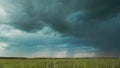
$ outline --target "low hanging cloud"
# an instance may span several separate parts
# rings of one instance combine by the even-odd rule
[[[0,17],[1,19],[0,23],[9,25],[15,28],[28,33],[34,33],[38,32],[46,27],[46,26],[51,28],[53,30],[61,34],[62,37],[76,37],[71,39],[73,40],[68,42],[73,42],[72,45],[77,44],[73,47],[77,47],[83,44],[99,49],[99,54],[105,56],[109,53],[110,56],[120,56],[119,51],[120,53],[120,42],[119,44],[120,36],[120,25],[119,21],[120,17],[120,1],[118,0],[73,0],[75,1],[71,0],[67,1],[68,0],[50,0],[52,1],[46,0],[23,0],[25,1],[17,0],[0,0],[0,12],[1,16]],[[74,41],[74,39],[78,39],[76,40]],[[31,34],[30,37],[32,38]],[[59,42],[62,43],[64,42]]]
[[[86,46],[82,44],[80,44],[79,39],[77,39],[73,37],[62,37],[62,34],[59,33],[55,31],[48,27],[44,27],[43,29],[36,33],[30,33],[26,32],[16,29],[15,29],[12,27],[8,25],[0,25],[0,36],[4,37],[3,38],[0,38],[2,44],[1,45],[2,48],[0,48],[1,54],[1,56],[14,56],[18,57],[22,56],[23,57],[56,57],[60,58],[67,57],[86,57],[91,55],[89,54],[94,53],[97,52],[95,51],[97,50],[91,47]],[[9,45],[4,47],[2,45],[3,43]],[[87,55],[82,54],[84,53],[88,53],[88,52],[90,53]],[[95,56],[96,55],[92,55],[90,56]],[[7,39],[2,39],[5,38]],[[81,45],[79,46],[76,45]]]

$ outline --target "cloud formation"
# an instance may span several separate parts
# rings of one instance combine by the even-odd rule
[[[24,45],[26,49],[28,46],[26,45],[31,45],[29,46],[35,45],[39,45],[43,44],[47,46],[49,45],[47,43],[54,45],[68,43],[71,45],[71,48],[68,47],[68,52],[70,48],[71,49],[70,52],[72,52],[72,47],[76,48],[77,47],[81,47],[82,43],[83,44],[86,46],[96,48],[99,50],[99,55],[106,56],[106,54],[109,54],[109,56],[120,56],[119,51],[120,53],[120,45],[119,41],[120,37],[120,25],[119,21],[120,17],[120,1],[118,0],[72,0],[50,0],[52,1],[46,0],[23,0],[25,1],[17,0],[0,0],[0,15],[1,13],[0,19],[1,17],[0,22],[2,24],[6,24],[13,27],[13,28],[17,30],[21,30],[21,31],[26,33],[16,39],[10,40],[8,41],[12,42],[14,41],[18,42],[17,45],[24,43],[20,46]],[[48,30],[48,32],[46,33],[45,34],[49,34],[47,38],[42,37],[44,34],[40,34],[36,36],[34,35],[40,31],[44,30],[45,27],[48,27],[52,30]],[[51,40],[51,38],[51,34],[53,35],[52,37],[54,37],[56,38]],[[34,40],[24,41],[23,39],[28,40],[28,39],[32,39]],[[59,37],[55,37],[57,35],[59,35]],[[46,42],[42,40],[47,40],[47,42]],[[35,47],[30,47],[31,49]],[[3,36],[0,37],[1,38],[3,38]],[[55,46],[53,46],[52,50]],[[27,35],[25,34],[28,33]]]

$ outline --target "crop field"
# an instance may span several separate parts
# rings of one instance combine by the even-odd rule
[[[0,59],[0,68],[120,68],[120,59]]]

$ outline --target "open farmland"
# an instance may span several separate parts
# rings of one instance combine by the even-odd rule
[[[0,59],[0,68],[120,68],[120,59]]]

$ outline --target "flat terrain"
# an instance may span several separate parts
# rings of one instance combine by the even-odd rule
[[[120,59],[0,59],[0,68],[120,68]]]

